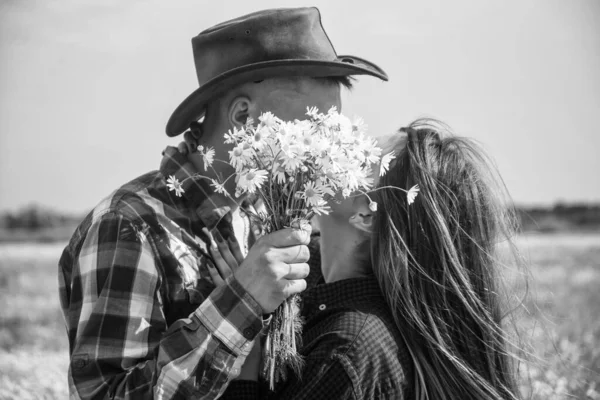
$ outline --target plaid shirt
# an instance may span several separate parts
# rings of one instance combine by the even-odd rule
[[[90,213],[76,230],[59,263],[60,300],[67,327],[70,349],[69,386],[72,399],[215,399],[222,393],[230,381],[237,376],[257,336],[263,329],[262,309],[237,281],[231,278],[221,287],[215,289],[207,269],[207,257],[202,228],[219,229],[225,238],[233,233],[229,206],[225,198],[214,193],[204,181],[188,180],[184,182],[185,196],[178,197],[166,187],[166,177],[173,175],[182,181],[196,172],[192,164],[172,146],[165,150],[160,170],[146,174],[121,187],[105,199]]]
[[[410,386],[413,381],[412,363],[409,352],[394,322],[377,283],[374,278],[353,278],[326,284],[322,284],[303,292],[303,314],[307,320],[303,333],[303,346],[301,350],[306,362],[301,379],[290,376],[289,380],[276,388],[276,392],[268,394],[264,387],[255,382],[247,381],[234,381],[225,392],[223,399],[256,399],[260,398],[328,400],[335,399],[410,399]]]

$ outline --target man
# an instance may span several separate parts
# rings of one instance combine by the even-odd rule
[[[184,145],[165,149],[159,171],[150,172],[126,184],[99,203],[79,226],[62,256],[59,267],[60,297],[69,337],[70,351],[69,385],[72,399],[149,399],[217,398],[231,380],[237,378],[256,337],[268,322],[268,316],[285,298],[306,288],[309,231],[286,229],[255,240],[247,218],[236,203],[214,192],[205,180],[188,179],[199,172],[208,174],[198,153]],[[337,56],[321,25],[319,11],[314,8],[261,11],[220,24],[202,32],[192,40],[199,87],[174,112],[167,125],[167,134],[174,137],[189,128],[187,139],[216,149],[216,159],[227,159],[227,148],[222,134],[267,110],[284,119],[302,118],[308,105],[326,110],[333,106],[340,108],[340,83],[348,84],[348,75],[367,74],[387,80],[385,73],[373,64],[355,57]],[[212,237],[232,244],[240,264],[224,284],[216,288],[210,278]],[[172,191],[174,179],[182,183],[182,190]],[[221,165],[213,173],[228,173],[228,167]]]

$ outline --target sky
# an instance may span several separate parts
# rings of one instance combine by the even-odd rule
[[[353,92],[343,94],[343,114],[363,116],[372,135],[388,134],[422,116],[436,117],[449,124],[458,135],[474,137],[494,159],[516,204],[549,205],[558,202],[600,202],[600,0],[411,1],[395,0],[382,1],[314,0],[311,4],[287,1],[99,0],[0,0],[0,211],[13,210],[33,203],[72,213],[87,211],[118,186],[148,171],[158,169],[163,148],[180,140],[167,138],[163,129],[173,109],[198,86],[195,76],[190,39],[204,29],[218,23],[259,9],[318,5],[326,31],[340,54],[355,55],[379,64],[391,77],[387,84],[371,77],[360,77]]]

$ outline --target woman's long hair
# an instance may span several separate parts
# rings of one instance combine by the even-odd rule
[[[405,340],[414,362],[416,398],[436,400],[451,399],[519,399],[513,360],[509,353],[496,274],[500,265],[496,257],[496,247],[500,240],[510,240],[516,221],[502,181],[496,173],[496,169],[481,149],[468,139],[442,135],[449,130],[440,123],[430,120],[418,120],[402,130],[408,133],[406,143],[396,152],[397,157],[371,197],[380,204],[375,218],[371,252],[374,272],[397,325]],[[415,202],[409,205],[405,192],[387,187],[397,187],[407,190],[417,184],[421,187]]]

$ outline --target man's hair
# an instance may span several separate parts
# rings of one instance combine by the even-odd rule
[[[333,84],[336,84],[341,86],[349,90],[353,89],[353,83],[355,79],[354,77],[350,76],[332,76],[328,77],[322,78]]]

